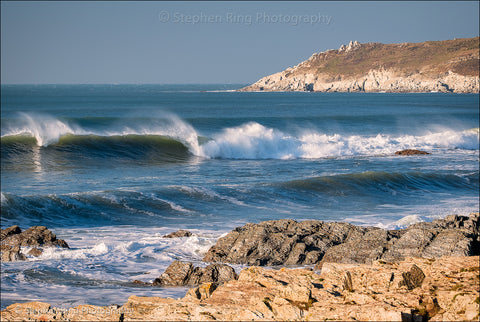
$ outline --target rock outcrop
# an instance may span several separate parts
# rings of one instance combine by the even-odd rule
[[[232,231],[218,240],[216,244],[209,249],[203,260],[207,262],[217,262],[254,265],[299,265],[316,264],[319,269],[324,262],[353,263],[370,263],[375,260],[398,261],[410,256],[433,258],[444,256],[468,256],[480,254],[479,224],[479,213],[474,213],[469,216],[448,216],[444,219],[414,224],[405,229],[397,230],[385,230],[373,227],[360,227],[348,223],[336,222],[326,222],[311,220],[300,222],[285,219],[262,222],[258,224],[249,223]]]
[[[402,262],[390,263],[375,260],[372,265],[325,263],[319,276],[313,270],[299,269],[285,269],[275,270],[258,267],[245,268],[240,272],[238,280],[233,279],[215,288],[211,283],[205,283],[188,291],[184,298],[179,299],[133,296],[122,306],[103,307],[91,305],[82,305],[68,309],[56,308],[47,303],[37,302],[13,304],[1,312],[1,321],[35,320],[42,321],[78,320],[145,321],[176,320],[181,321],[209,321],[213,320],[232,321],[244,320],[267,321],[277,320],[306,321],[336,320],[345,321],[470,321],[479,319],[479,257],[444,257],[437,259],[409,258]]]
[[[183,229],[176,231],[169,234],[162,236],[165,238],[173,238],[188,237],[192,236],[192,234],[191,232],[187,230],[181,230]]]
[[[2,261],[6,262],[8,261],[25,260],[28,258],[21,251],[21,247],[32,247],[28,253],[31,256],[40,256],[43,252],[42,247],[56,247],[69,248],[68,244],[63,239],[57,239],[55,234],[54,234],[44,226],[33,226],[22,232],[20,228],[16,225],[2,230],[0,235],[1,243]]]
[[[425,151],[413,149],[404,149],[406,150],[397,151],[396,150],[395,155],[428,155],[429,153]]]
[[[152,284],[154,286],[172,286],[195,285],[206,283],[222,283],[229,280],[238,278],[238,277],[233,268],[224,264],[211,264],[204,268],[202,267],[195,267],[190,263],[178,261],[174,261],[165,271],[160,277],[155,279]]]
[[[386,44],[374,43],[361,44],[353,41],[347,46],[343,45],[337,50],[330,50],[314,54],[307,60],[293,67],[281,72],[264,77],[255,83],[239,91],[305,91],[328,92],[436,92],[479,93],[479,37],[474,38],[418,43]]]

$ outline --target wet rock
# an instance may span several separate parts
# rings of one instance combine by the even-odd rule
[[[7,247],[2,248],[2,252],[1,257],[2,262],[7,262],[14,261],[25,260],[27,259],[25,255],[24,254],[20,252],[20,247],[18,246],[7,246],[11,248],[8,249]]]
[[[36,257],[40,256],[43,252],[44,251],[38,248],[35,247],[31,249],[28,253],[28,255]]]
[[[263,222],[256,224],[249,223],[234,230],[217,241],[216,245],[210,248],[203,260],[209,262],[222,262],[255,265],[282,265],[313,264],[323,257],[326,250],[333,246],[344,242],[347,238],[363,234],[370,228],[362,228],[346,223],[328,223],[312,220],[301,222],[284,219]]]
[[[185,285],[189,284],[189,280],[192,276],[194,272],[194,268],[193,264],[179,261],[174,261],[165,271],[165,272],[161,274],[159,278],[156,278],[153,282],[153,286],[162,285],[177,286],[181,285]]]
[[[142,286],[151,286],[152,284],[150,283],[138,280],[134,280],[132,283],[135,285]]]
[[[404,149],[406,150],[397,151],[396,150],[395,155],[424,155],[431,154],[425,151],[413,149]]]
[[[190,231],[184,230],[180,230],[173,232],[169,234],[162,236],[165,238],[175,238],[184,237],[188,237],[192,236],[192,233]]]
[[[200,267],[194,267],[193,264],[187,262],[175,261],[166,269],[164,273],[154,280],[152,284],[154,286],[172,286],[195,285],[206,283],[221,283],[233,279],[237,279],[237,275],[232,267],[224,264],[211,264],[204,268]]]
[[[2,241],[7,237],[12,236],[10,235],[20,234],[21,232],[21,230],[18,225],[14,225],[5,229],[2,229],[0,235],[0,241]]]
[[[14,246],[42,246],[46,247],[53,246],[58,246],[64,248],[69,248],[68,244],[62,239],[57,239],[55,234],[53,234],[50,230],[43,226],[33,226],[22,232],[18,229],[14,228],[19,226],[13,226],[2,231],[2,237],[5,233],[6,237],[2,239],[1,243],[4,244]],[[15,233],[12,233],[12,228],[14,229]]]
[[[300,222],[285,219],[262,222],[258,224],[249,223],[235,229],[217,241],[206,254],[203,260],[209,262],[217,262],[263,266],[270,265],[298,265],[315,264],[319,270],[324,262],[352,263],[371,263],[376,260],[397,261],[403,260],[408,257],[413,257],[470,256],[480,254],[479,224],[479,216],[477,212],[468,216],[448,216],[444,219],[414,224],[405,229],[395,230],[388,230],[372,227],[360,227],[340,222],[326,222],[311,220]]]
[[[2,261],[27,260],[26,256],[21,252],[20,247],[35,246],[27,253],[32,256],[39,256],[44,251],[36,247],[56,247],[69,248],[68,244],[63,239],[57,239],[55,234],[54,234],[44,226],[33,226],[22,232],[20,228],[17,225],[1,230],[1,243]]]

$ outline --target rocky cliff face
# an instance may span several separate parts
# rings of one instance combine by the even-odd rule
[[[475,38],[419,43],[387,44],[350,42],[347,46],[343,45],[338,49],[314,54],[307,60],[293,67],[281,72],[264,77],[255,83],[239,91],[307,91],[330,92],[434,92],[479,93],[479,37]]]

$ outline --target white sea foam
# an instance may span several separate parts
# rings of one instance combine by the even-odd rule
[[[274,159],[321,158],[360,155],[390,155],[399,150],[412,148],[430,151],[437,149],[454,149],[479,150],[479,128],[462,131],[456,131],[447,129],[418,136],[412,135],[394,136],[380,133],[374,136],[327,134],[316,131],[304,131],[297,134],[285,133],[277,129],[267,127],[255,122],[250,122],[237,127],[227,128],[221,132],[213,135],[211,140],[199,146],[197,131],[189,124],[173,114],[163,113],[159,119],[153,119],[146,123],[133,124],[115,129],[95,131],[88,131],[77,126],[46,116],[33,116],[21,113],[25,125],[7,131],[3,136],[26,134],[35,137],[39,146],[46,146],[58,142],[61,137],[68,134],[81,135],[115,136],[136,135],[158,135],[171,137],[185,144],[193,155],[209,158],[242,159]]]
[[[2,193],[4,192],[0,192],[1,202],[1,204],[2,206],[7,204],[8,200],[6,196]]]
[[[213,136],[213,140],[201,145],[201,156],[212,158],[241,159],[281,159],[304,158],[318,158],[360,155],[390,155],[399,150],[406,149],[420,149],[430,151],[437,149],[459,149],[478,150],[479,138],[478,129],[469,130],[460,132],[451,130],[419,136],[408,135],[397,137],[384,134],[379,134],[375,136],[346,136],[338,134],[329,135],[312,131],[307,131],[297,136],[286,134],[278,130],[266,127],[253,121],[238,127],[228,128],[221,133]]]
[[[66,123],[52,117],[43,115],[38,115],[34,116],[24,113],[20,113],[23,123],[23,125],[17,127],[9,130],[7,133],[1,136],[26,135],[31,136],[35,138],[38,146],[47,146],[57,142],[63,136],[67,134],[72,134],[76,132],[82,132],[78,129],[74,129]]]

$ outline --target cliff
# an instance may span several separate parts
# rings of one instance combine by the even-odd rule
[[[307,91],[330,92],[434,92],[479,93],[479,43],[480,37],[439,41],[429,41],[421,43],[413,43],[391,44],[350,42],[347,46],[343,45],[337,50],[329,50],[314,54],[304,62],[280,72],[264,77],[252,85],[240,89],[240,91]]]

